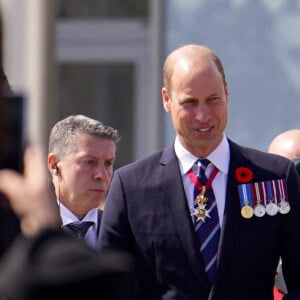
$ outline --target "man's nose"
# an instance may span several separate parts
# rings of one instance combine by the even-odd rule
[[[196,119],[201,122],[207,122],[210,116],[210,113],[208,108],[207,105],[203,104],[199,104],[196,108]]]
[[[105,166],[103,164],[99,164],[96,169],[95,172],[95,178],[98,180],[107,180],[109,175],[107,170]]]

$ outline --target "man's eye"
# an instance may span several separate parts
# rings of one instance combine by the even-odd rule
[[[112,161],[108,161],[104,164],[108,167],[114,166],[113,165],[114,162]]]
[[[180,104],[184,106],[188,106],[195,105],[197,102],[195,100],[191,99],[187,100],[186,100]]]
[[[215,103],[220,101],[220,97],[216,97],[218,96],[210,98],[210,102]]]

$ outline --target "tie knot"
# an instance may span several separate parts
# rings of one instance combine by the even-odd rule
[[[74,222],[67,225],[65,226],[68,228],[79,238],[84,238],[86,233],[89,228],[93,223],[94,222],[81,222],[77,221],[79,222]]]
[[[205,173],[205,171],[207,167],[210,163],[211,162],[207,159],[199,159],[196,161],[197,169],[197,176],[202,175],[206,174]]]

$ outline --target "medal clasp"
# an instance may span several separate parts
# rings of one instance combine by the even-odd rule
[[[206,186],[202,186],[200,194],[196,197],[196,200],[198,204],[203,204],[201,205],[205,204],[208,200],[207,196],[206,198],[205,196],[206,190]]]

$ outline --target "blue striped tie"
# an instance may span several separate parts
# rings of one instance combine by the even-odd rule
[[[204,222],[201,220],[195,221],[195,231],[198,238],[200,250],[208,277],[209,281],[213,283],[215,279],[217,264],[217,257],[218,245],[220,234],[220,227],[218,214],[216,202],[214,193],[211,186],[206,189],[205,197],[209,200],[206,203],[205,208],[208,212],[209,217],[205,218]],[[200,159],[196,162],[197,166],[197,178],[201,185],[201,186],[206,185],[208,179],[205,174],[206,167],[210,164],[210,161],[206,159]],[[194,192],[194,199],[199,195],[201,191],[195,185]],[[195,207],[197,207],[197,201],[195,200]]]

